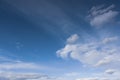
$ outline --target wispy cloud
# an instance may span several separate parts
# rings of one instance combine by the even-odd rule
[[[46,72],[51,71],[54,69],[54,70],[58,70],[58,69],[50,67],[51,66],[48,67],[47,65],[43,65],[39,63],[31,62],[30,62],[19,60],[14,59],[2,56],[0,56],[0,71],[16,71],[17,69],[17,72],[25,72],[29,71],[30,72],[34,72],[39,71],[37,72],[44,71],[48,71]]]
[[[106,71],[105,69],[105,72],[94,73],[88,74],[91,76],[88,77],[77,78],[76,80],[119,80],[120,79],[119,75],[120,77],[120,70],[111,69],[107,69]],[[91,75],[91,74],[92,74],[93,75]]]
[[[106,78],[101,78],[95,77],[92,77],[88,78],[80,78],[75,80],[110,80]]]
[[[114,69],[108,69],[104,72],[106,73],[109,74],[113,74],[117,71]]]
[[[62,76],[57,77],[59,76],[53,76],[47,75],[40,73],[25,73],[11,72],[0,72],[0,80],[69,80],[67,79],[72,80],[74,80],[69,78],[68,78],[64,76],[60,77]],[[70,77],[70,76],[69,75],[69,77]]]
[[[17,62],[13,63],[9,62],[7,63],[1,63],[0,66],[0,70],[9,70],[20,69],[24,69],[29,70],[27,69],[32,69],[36,70],[37,68],[37,70],[44,69],[43,67],[34,63],[21,62]]]
[[[106,44],[110,42],[117,41],[118,39],[118,37],[114,36],[116,37],[111,37],[103,39],[103,43]]]
[[[89,10],[89,15],[87,17],[91,26],[98,27],[102,27],[108,24],[114,23],[116,20],[115,20],[119,13],[119,12],[112,9],[116,6],[114,5],[112,5],[106,8],[102,5],[103,6],[98,6],[92,7],[90,11]]]
[[[41,71],[45,71],[49,72],[47,71],[52,70],[52,68],[45,66],[35,63],[31,62],[27,62],[19,60],[15,60],[5,57],[1,56],[3,57],[0,57],[1,61],[2,61],[0,65],[0,80],[62,80],[57,77],[54,77],[43,74],[45,73],[39,72]],[[55,67],[54,69],[56,70]]]
[[[14,60],[7,57],[1,56],[0,57],[0,61],[1,63],[8,62],[22,62],[19,60]]]
[[[42,80],[40,79],[45,80],[51,80],[55,78],[50,77],[47,75],[40,74],[36,73],[22,73],[8,72],[0,72],[0,80]]]

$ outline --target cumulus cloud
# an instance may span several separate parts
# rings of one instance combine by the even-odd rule
[[[119,52],[120,48],[120,45],[117,44],[119,40],[119,37],[117,36],[105,37],[101,39],[93,40],[93,39],[88,41],[86,40],[82,42],[80,42],[80,38],[79,35],[75,34],[71,35],[66,41],[66,43],[64,47],[60,49],[56,52],[58,56],[64,59],[66,58],[70,58],[74,60],[77,60],[84,65],[88,65],[86,66],[95,68],[100,69],[101,69],[102,67],[103,71],[97,73],[91,72],[93,73],[88,76],[82,78],[78,78],[75,80],[118,80],[120,79],[119,75],[120,77],[120,56]],[[67,43],[68,39],[72,39],[70,38],[74,36],[75,35],[79,38],[75,39],[74,38],[74,43]],[[79,75],[75,73],[70,73],[66,75],[69,75],[67,76],[72,75],[70,76],[75,75]]]
[[[113,66],[117,66],[120,62],[119,58],[120,59],[119,55],[120,57],[119,51],[120,47],[114,44],[111,43],[115,43],[118,38],[116,37],[108,37],[101,40],[97,41],[86,42],[84,43],[77,42],[79,43],[66,43],[65,47],[61,49],[56,52],[59,57],[63,58],[67,58],[69,57],[75,60],[77,60],[86,65],[90,65],[94,67],[100,67],[108,65]],[[73,34],[70,38],[74,36]],[[79,37],[78,34],[77,36]]]
[[[115,21],[115,19],[119,13],[118,11],[112,10],[115,6],[116,5],[112,5],[106,8],[102,5],[103,6],[91,7],[93,8],[89,11],[89,15],[87,17],[89,21],[91,26],[98,27],[102,27],[110,23],[114,23]]]

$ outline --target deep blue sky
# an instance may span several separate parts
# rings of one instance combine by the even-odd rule
[[[97,69],[92,67],[90,62],[90,64],[89,64],[75,57],[73,58],[71,55],[74,50],[68,53],[68,55],[69,54],[67,59],[61,59],[63,58],[62,53],[67,54],[67,52],[63,52],[66,51],[65,46],[69,45],[68,39],[73,35],[73,39],[79,36],[79,40],[73,44],[77,44],[80,46],[79,44],[88,44],[94,42],[98,43],[104,39],[106,37],[109,42],[109,39],[111,40],[115,40],[120,34],[120,26],[119,28],[120,22],[120,18],[119,14],[120,8],[120,0],[0,0],[0,59],[1,59],[0,63],[9,63],[13,64],[22,63],[31,63],[38,64],[53,68],[53,69],[49,70],[48,71],[43,69],[38,71],[39,72],[41,71],[49,75],[52,71],[55,76],[58,74],[63,74],[71,72],[75,72],[80,73],[78,72],[90,73],[88,72],[94,73],[102,71],[106,69],[107,68],[102,68]],[[110,45],[113,49],[113,44],[115,44],[114,47],[119,47],[120,44],[119,41],[115,43],[111,43]],[[94,11],[99,12],[99,10],[104,13],[97,13],[97,15],[91,15]],[[99,47],[95,50],[101,50],[101,45],[102,47],[104,45],[97,44],[97,46],[99,45]],[[19,72],[19,70],[15,69],[15,70],[10,68],[8,71],[14,71]],[[62,50],[60,49],[65,49],[65,50],[61,51],[58,53],[59,55],[56,54],[58,50]],[[108,17],[104,16],[104,14],[109,12]],[[100,19],[99,15],[101,15],[103,22],[100,22],[101,19]],[[90,14],[90,11],[94,6],[95,8]],[[37,72],[36,70],[28,70],[31,72]],[[60,70],[52,70],[55,68],[57,68]],[[18,60],[20,62],[14,62]],[[57,71],[61,72],[57,74]],[[111,36],[112,38],[107,38]],[[78,48],[77,50],[81,52]],[[87,64],[87,68],[85,67]],[[1,70],[5,71],[3,69],[3,68]],[[70,46],[69,51],[71,48]],[[105,12],[103,11],[106,10]],[[90,16],[89,18],[87,17]]]

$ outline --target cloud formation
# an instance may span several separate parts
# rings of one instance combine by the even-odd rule
[[[67,43],[72,43],[76,42],[79,38],[80,37],[76,34],[73,35],[67,39]]]
[[[91,72],[93,73],[89,76],[84,77],[75,79],[78,80],[118,80],[120,79],[119,75],[120,77],[120,56],[119,52],[120,48],[120,45],[118,45],[119,41],[119,37],[117,36],[113,36],[105,37],[101,39],[95,39],[95,40],[93,39],[88,41],[86,40],[81,42],[81,40],[79,36],[80,35],[74,34],[70,36],[66,41],[66,42],[65,46],[56,52],[58,56],[64,59],[68,58],[72,58],[71,59],[79,61],[81,64],[82,62],[83,68],[85,64],[86,65],[89,67],[100,69],[101,69],[102,67],[103,71],[97,73],[95,72]]]
[[[0,63],[0,68],[1,72],[3,70],[17,70],[15,69],[24,70],[24,69],[27,70],[38,70],[47,69],[47,67],[43,66],[42,65],[31,62],[27,62],[19,60],[14,60],[10,58],[2,56],[0,56],[0,60],[1,64]]]
[[[98,78],[94,77],[96,78],[92,77],[94,78],[80,78],[75,80],[108,80],[110,79],[104,78]]]
[[[31,62],[27,62],[19,60],[13,60],[13,59],[1,56],[0,57],[1,61],[0,68],[0,80],[63,80],[65,79],[61,77],[51,76],[45,74],[42,72],[41,74],[41,71],[52,70],[52,68],[45,66],[35,63]],[[54,69],[55,71],[55,68]]]
[[[105,73],[109,74],[113,74],[117,71],[114,69],[109,69],[105,71]]]
[[[92,74],[94,75],[88,74],[92,76],[89,77],[84,77],[75,79],[78,80],[119,80],[120,78],[120,70],[111,69],[107,69],[107,70],[104,71],[106,72],[93,73]]]
[[[53,79],[54,80],[54,78],[51,77],[51,79],[49,76],[41,74],[35,73],[22,73],[8,72],[0,72],[0,80],[52,80]]]
[[[113,66],[113,63],[115,67],[116,65],[116,63],[120,63],[120,61],[119,57],[120,59],[119,55],[120,57],[119,51],[120,47],[115,44],[119,38],[117,37],[107,37],[103,39],[98,41],[91,40],[91,42],[85,42],[83,43],[73,41],[75,42],[71,44],[72,43],[67,42],[65,46],[65,47],[61,49],[56,52],[59,57],[63,58],[67,58],[69,57],[75,60],[77,60],[84,64],[90,65],[94,67],[106,66],[109,65]],[[75,39],[77,41],[77,39],[80,40],[78,35],[76,34],[73,35],[69,38],[67,40],[68,42],[68,40],[73,38],[75,35],[79,38]]]
[[[114,23],[115,21],[115,19],[119,13],[119,12],[112,9],[116,6],[114,5],[112,5],[106,8],[102,5],[103,6],[99,6],[95,7],[97,6],[91,8],[90,12],[89,10],[89,15],[87,17],[89,21],[91,26],[98,27],[102,27],[110,23]]]
[[[0,70],[4,69],[5,70],[19,69],[42,69],[44,67],[41,67],[41,66],[34,63],[20,62],[16,62],[14,63],[10,62],[8,63],[1,63],[0,66]],[[23,65],[24,65],[24,66],[23,67]]]

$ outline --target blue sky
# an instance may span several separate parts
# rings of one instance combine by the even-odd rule
[[[119,43],[120,37],[120,9],[119,0],[0,0],[0,79],[5,80],[94,80],[120,80],[120,53],[119,55],[120,47],[120,41]]]

